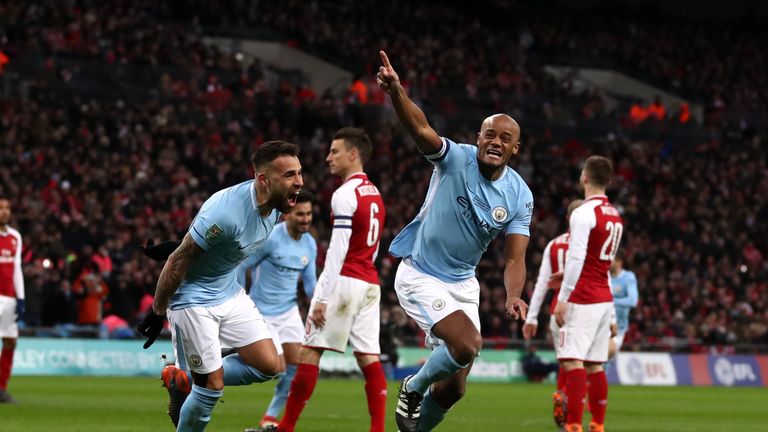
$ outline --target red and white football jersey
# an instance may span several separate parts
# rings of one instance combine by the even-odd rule
[[[551,240],[546,246],[543,252],[542,259],[539,270],[527,317],[526,322],[533,324],[537,324],[537,318],[542,304],[548,290],[548,281],[552,274],[563,271],[568,245],[569,233],[564,233]],[[559,288],[554,290],[554,294],[550,306],[550,313],[553,313],[557,302],[557,297],[559,292]]]
[[[6,227],[6,231],[0,231],[0,296],[19,298],[24,298],[24,289],[21,265],[22,237],[18,231],[10,227]]]
[[[327,253],[323,273],[318,281],[315,296],[321,302],[327,301],[328,294],[333,290],[339,275],[353,278],[374,284],[379,284],[378,272],[373,264],[378,253],[381,234],[385,220],[385,210],[383,201],[378,189],[368,178],[365,173],[358,173],[349,177],[334,193],[332,199],[332,219],[333,229],[331,241]]]
[[[605,195],[597,195],[589,198],[572,213],[570,220],[570,237],[559,301],[567,300],[572,303],[587,304],[609,302],[613,301],[610,285],[609,268],[618,249],[624,229],[623,221],[618,212],[610,203]]]

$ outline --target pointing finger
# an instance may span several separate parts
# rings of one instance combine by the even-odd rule
[[[392,67],[389,60],[387,55],[386,54],[383,50],[380,50],[380,55],[382,62],[383,65],[388,69],[392,69]]]

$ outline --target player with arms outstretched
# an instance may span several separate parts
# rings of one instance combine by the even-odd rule
[[[568,247],[569,232],[566,232],[556,237],[547,244],[543,252],[540,266],[526,321],[523,327],[523,335],[525,340],[530,340],[535,337],[538,327],[538,316],[543,302],[549,289],[549,279],[554,274],[562,272]],[[557,426],[563,427],[565,423],[565,385],[565,373],[561,363],[557,381],[557,389],[552,396],[553,404],[553,416]],[[557,304],[557,296],[559,292],[559,284],[554,290],[550,308],[550,318],[549,325],[552,339],[556,352],[558,347],[559,327],[554,316],[554,311]],[[567,206],[566,220],[570,219],[572,212],[583,203],[583,200],[575,200]]]
[[[314,198],[308,193],[303,191],[299,194],[295,207],[285,217],[285,221],[275,226],[265,245],[243,262],[238,269],[238,278],[242,278],[243,287],[250,288],[250,295],[270,329],[274,341],[282,346],[286,373],[280,379],[268,408],[260,422],[259,427],[276,426],[278,422],[277,418],[284,407],[287,399],[290,386],[297,369],[299,353],[304,336],[304,326],[298,309],[297,284],[301,276],[304,291],[308,298],[312,297],[317,282],[316,269],[317,247],[315,239],[309,232],[312,221],[312,205]]]
[[[300,362],[290,390],[285,413],[277,429],[282,432],[292,432],[304,407],[309,400],[318,380],[319,362],[325,350],[344,352],[349,342],[365,379],[365,388],[371,421],[369,431],[384,432],[384,414],[386,406],[386,379],[379,359],[380,291],[378,274],[374,264],[378,252],[380,236],[384,226],[385,212],[383,200],[378,190],[363,171],[363,167],[373,153],[370,139],[361,129],[343,128],[336,133],[332,141],[327,161],[332,174],[340,177],[344,182],[333,194],[331,203],[333,229],[324,267],[315,291],[306,325],[307,332],[300,355]]]
[[[609,278],[609,269],[618,249],[624,228],[622,219],[605,194],[613,173],[612,163],[603,156],[591,156],[586,160],[580,178],[580,183],[584,190],[585,202],[571,214],[569,226],[569,243],[555,315],[560,331],[558,340],[557,355],[565,371],[565,380],[567,409],[565,431],[578,432],[582,430],[583,402],[587,392],[587,382],[589,382],[589,404],[592,417],[590,432],[603,432],[608,390],[603,364],[608,360],[609,344],[614,307]]]
[[[21,266],[22,238],[19,232],[9,226],[11,211],[10,201],[4,197],[0,197],[0,336],[2,340],[2,351],[0,351],[0,403],[15,403],[16,401],[7,391],[7,386],[11,374],[16,343],[18,336],[18,327],[17,322],[21,319],[24,312],[25,300],[24,280]]]
[[[426,333],[428,344],[434,350],[417,374],[405,378],[400,386],[395,416],[400,432],[429,431],[442,421],[446,413],[465,393],[467,375],[482,346],[479,315],[479,285],[475,275],[475,268],[491,241],[501,232],[506,235],[504,281],[507,294],[506,309],[510,317],[525,319],[527,304],[520,298],[526,278],[525,253],[529,239],[529,226],[533,209],[533,198],[529,188],[521,177],[507,165],[520,148],[520,126],[506,114],[491,115],[482,122],[475,146],[457,143],[439,136],[428,123],[423,111],[409,99],[384,51],[380,53],[382,63],[377,76],[378,85],[389,95],[399,119],[416,143],[418,149],[435,167],[424,204],[416,218],[398,234],[390,248],[390,253],[403,259],[397,270],[395,288],[401,305]]]
[[[148,338],[144,348],[149,347],[160,333],[166,312],[173,329],[172,333],[179,369],[169,365],[163,373],[164,378],[169,370],[173,372],[167,385],[171,396],[169,411],[179,431],[203,431],[210,421],[213,408],[222,395],[224,385],[241,385],[272,380],[281,370],[281,363],[269,330],[258,310],[237,281],[235,269],[247,257],[262,248],[282,212],[288,212],[295,204],[303,183],[298,145],[272,140],[261,145],[251,157],[256,178],[219,191],[204,203],[179,246],[168,258],[159,277],[152,309],[137,329]],[[176,379],[186,379],[185,369],[192,370],[193,384],[176,420],[173,393]],[[238,353],[221,358],[221,344],[233,347]]]

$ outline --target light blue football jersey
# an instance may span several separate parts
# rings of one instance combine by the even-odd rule
[[[409,258],[418,270],[444,281],[452,282],[464,280],[474,276],[476,266],[490,243],[499,233],[529,235],[529,227],[533,210],[533,196],[525,181],[511,167],[506,167],[500,178],[490,182],[480,173],[477,160],[477,147],[469,144],[459,144],[442,137],[443,147],[439,153],[426,156],[435,166],[425,201],[418,215],[396,236],[390,247],[390,253],[398,257]]]
[[[629,326],[629,318],[630,310],[638,305],[638,291],[636,275],[631,271],[623,270],[616,276],[611,276],[611,289],[613,294],[618,328],[619,332],[625,332]]]
[[[250,291],[250,295],[263,316],[274,316],[282,314],[297,304],[297,283],[300,274],[302,276],[304,291],[310,299],[317,283],[316,267],[317,247],[314,237],[309,233],[304,233],[298,241],[291,237],[287,228],[287,224],[284,222],[277,225],[270,235],[265,246],[242,262],[236,271],[239,283],[244,286],[246,272],[251,271],[252,286]]]
[[[186,275],[180,286],[170,299],[170,309],[175,310],[196,306],[208,307],[218,305],[235,296],[242,287],[237,281],[234,270],[246,257],[255,253],[264,246],[270,233],[281,216],[276,209],[264,218],[259,213],[253,179],[230,187],[216,192],[204,203],[190,226],[189,233],[193,239],[205,252],[192,262]]]

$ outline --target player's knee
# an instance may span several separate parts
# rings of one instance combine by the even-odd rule
[[[476,358],[482,347],[482,338],[479,332],[475,332],[473,335],[460,339],[454,346],[452,350],[451,350],[455,360],[460,364],[464,365],[468,364]]]
[[[216,391],[223,391],[224,385],[223,374],[209,374],[205,383],[205,388]]]
[[[260,368],[260,372],[266,375],[273,377],[277,377],[285,372],[285,368],[284,363],[280,361],[279,357],[269,361],[265,362],[265,364]]]

